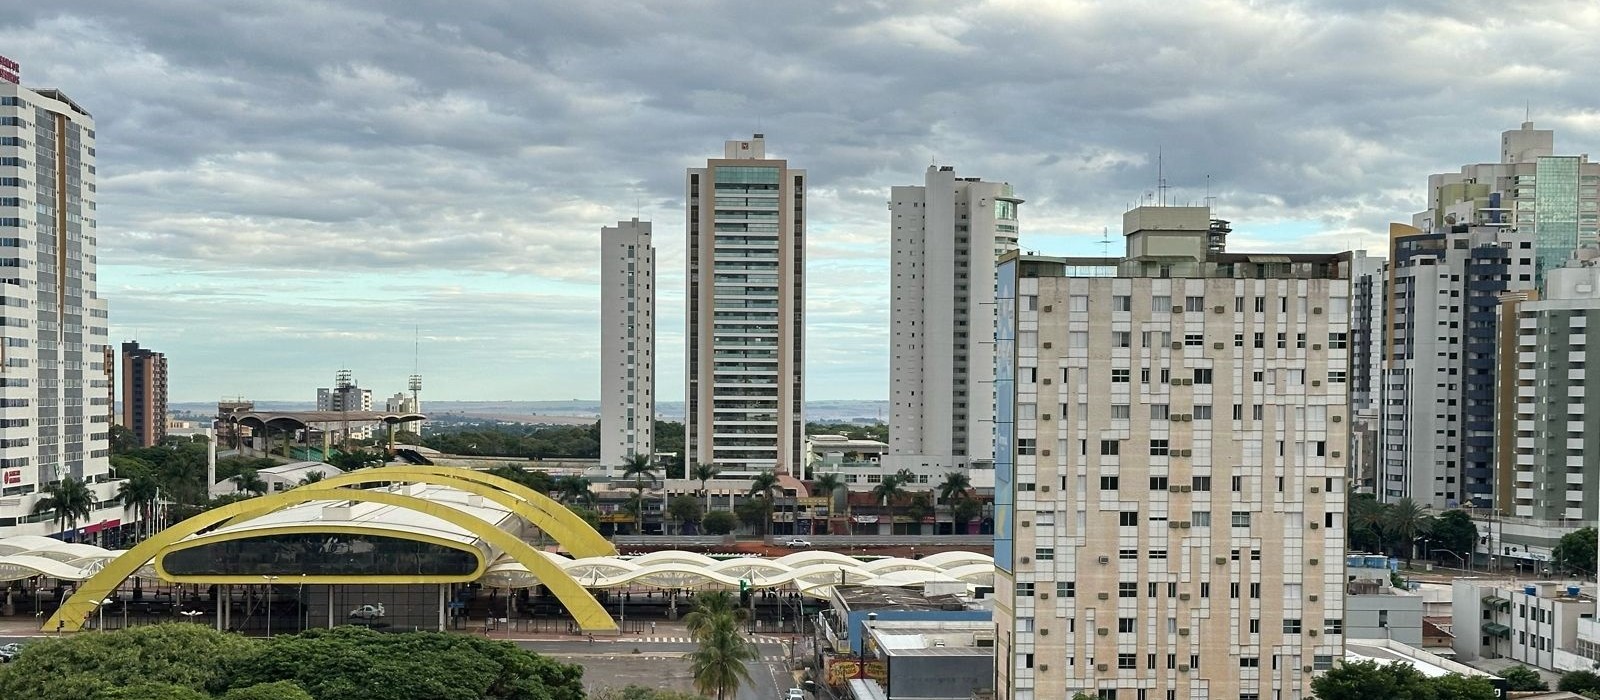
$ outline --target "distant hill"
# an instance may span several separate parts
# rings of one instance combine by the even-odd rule
[[[424,398],[424,414],[445,414],[535,422],[538,417],[567,418],[563,422],[574,422],[569,419],[598,419],[601,404],[594,400],[546,401],[428,401]],[[816,422],[862,422],[887,421],[888,401],[848,400],[820,400],[806,403],[806,420]],[[257,410],[278,411],[313,411],[316,403],[305,401],[257,401]],[[201,415],[215,415],[215,402],[178,402],[168,405],[173,412]],[[684,406],[682,402],[664,402],[657,405],[658,417],[663,420],[683,421]]]

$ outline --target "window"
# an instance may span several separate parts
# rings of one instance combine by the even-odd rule
[[[1185,299],[1185,310],[1188,312],[1199,312],[1204,310],[1205,299],[1201,296],[1187,296]]]
[[[1196,347],[1204,345],[1204,334],[1197,334],[1191,333],[1185,335],[1184,344],[1187,346]]]
[[[1240,657],[1239,666],[1242,668],[1259,668],[1259,657]]]
[[[1118,669],[1136,669],[1137,655],[1129,653],[1118,654]]]
[[[1057,598],[1071,598],[1075,597],[1075,582],[1057,582]]]
[[[1241,333],[1234,335],[1234,347],[1242,348],[1244,345],[1244,335]]]
[[[1131,331],[1114,331],[1112,334],[1113,347],[1122,348],[1127,348],[1131,347]]]
[[[1128,295],[1115,295],[1113,298],[1113,311],[1126,312],[1131,311],[1131,297]]]
[[[1212,406],[1201,404],[1193,406],[1193,420],[1212,420]]]
[[[1152,296],[1152,311],[1158,313],[1170,312],[1172,307],[1171,296],[1160,295],[1162,296]]]
[[[1100,440],[1100,455],[1119,455],[1120,441],[1114,440]]]
[[[1054,552],[1053,548],[1036,548],[1036,560],[1041,561],[1053,561],[1054,557]]]
[[[1160,476],[1158,477],[1149,477],[1149,484],[1151,491],[1164,491],[1168,489],[1168,477],[1164,476]]]
[[[1330,655],[1315,655],[1313,663],[1313,670],[1320,671],[1331,670],[1333,663],[1333,657]]]
[[[1150,419],[1154,421],[1164,421],[1169,419],[1170,410],[1168,404],[1149,404],[1150,414]]]
[[[1242,404],[1236,404],[1238,403],[1232,405],[1232,420],[1238,421],[1243,419]]]
[[[1137,560],[1139,557],[1139,553],[1137,549],[1119,549],[1119,559],[1124,560]]]
[[[1348,333],[1330,333],[1328,340],[1328,349],[1346,349],[1348,344]]]
[[[1276,333],[1276,349],[1286,349],[1286,333]]]
[[[1106,491],[1116,491],[1119,487],[1119,477],[1115,476],[1102,476],[1100,479],[1100,489]]]
[[[1234,582],[1229,584],[1230,599],[1235,599],[1239,598],[1240,590],[1240,583]]]
[[[1231,492],[1242,492],[1242,484],[1243,476],[1233,476],[1231,479]]]
[[[1089,307],[1089,297],[1085,295],[1071,295],[1069,298],[1069,310],[1075,312],[1087,312]]]
[[[1297,634],[1301,633],[1301,620],[1285,618],[1283,621],[1283,632],[1287,634]]]
[[[1298,333],[1296,340],[1296,349],[1304,349],[1306,346],[1306,333]]]
[[[1137,598],[1137,582],[1119,582],[1119,598]]]
[[[1016,448],[1017,455],[1034,455],[1036,448],[1036,440],[1029,438],[1018,438]]]
[[[1265,335],[1263,332],[1256,332],[1253,336],[1253,347],[1257,349],[1264,349]]]
[[[1256,296],[1254,299],[1254,311],[1258,313],[1264,313],[1266,308],[1265,301],[1265,297],[1261,296]]]
[[[1122,526],[1138,526],[1138,515],[1137,511],[1122,511],[1119,515],[1119,524]]]
[[[1150,383],[1151,376],[1150,369],[1147,367],[1141,369],[1140,376],[1140,381],[1142,384],[1146,384]]]
[[[1130,383],[1130,369],[1113,369],[1111,372],[1111,381],[1114,383]]]
[[[1388,625],[1389,610],[1379,610],[1378,623],[1378,627],[1382,628],[1386,628]]]
[[[1034,584],[1030,582],[1017,582],[1015,590],[1016,597],[1032,597],[1034,594]]]
[[[1195,476],[1191,478],[1192,484],[1192,490],[1198,492],[1209,492],[1211,489],[1211,483],[1212,477],[1208,476]]]
[[[1248,631],[1252,634],[1258,634],[1260,631],[1260,619],[1249,619]]]
[[[1164,439],[1150,439],[1149,454],[1153,456],[1165,456],[1169,453],[1168,440]]]
[[[1202,582],[1200,588],[1200,598],[1210,598],[1210,582]]]
[[[1201,527],[1209,527],[1211,524],[1210,511],[1195,511],[1191,513],[1191,521],[1192,527],[1200,528]]]
[[[1193,370],[1193,384],[1212,384],[1213,374],[1213,370],[1209,368],[1197,368]]]
[[[1130,419],[1130,412],[1128,404],[1112,404],[1111,418],[1114,420],[1126,420]]]
[[[1251,522],[1251,513],[1246,511],[1234,511],[1232,514],[1231,525],[1234,527],[1249,527]]]
[[[1259,599],[1261,596],[1261,583],[1250,583],[1250,598],[1255,599]]]
[[[1347,379],[1347,372],[1342,370],[1330,370],[1328,373],[1328,382],[1331,384],[1342,383],[1346,383]]]

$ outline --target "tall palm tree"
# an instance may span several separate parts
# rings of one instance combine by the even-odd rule
[[[714,464],[706,463],[708,464],[695,464],[690,471],[690,477],[700,481],[701,486],[701,490],[706,502],[706,512],[710,512],[711,508],[709,491],[707,488],[707,482],[711,479],[715,478],[722,470]]]
[[[701,595],[697,607],[684,618],[690,633],[698,642],[698,648],[689,654],[695,687],[704,696],[725,700],[735,695],[740,686],[751,681],[747,664],[760,658],[754,645],[740,635],[739,630],[745,611],[738,607],[731,595],[726,590]]]
[[[824,495],[828,496],[829,514],[830,519],[835,515],[839,499],[839,491],[845,485],[842,476],[836,472],[822,472],[817,473],[812,485],[813,495]]]
[[[1405,560],[1409,568],[1415,549],[1415,541],[1420,534],[1427,531],[1431,517],[1428,506],[1418,503],[1409,497],[1404,497],[1394,503],[1387,513],[1387,528],[1405,547]]]
[[[939,488],[939,500],[950,508],[952,517],[952,530],[964,529],[965,523],[956,517],[958,512],[967,513],[972,509],[960,506],[972,499],[970,478],[967,474],[962,472],[953,471],[947,473]]]
[[[122,504],[125,512],[133,511],[139,522],[139,533],[145,536],[155,533],[155,525],[153,519],[160,490],[159,482],[147,475],[139,475],[128,479],[119,486],[116,500]]]
[[[722,616],[731,615],[735,624],[741,623],[748,619],[749,611],[739,606],[736,599],[729,591],[710,591],[696,595],[696,608],[684,617],[687,632],[696,640],[701,639],[703,634],[708,634],[719,622]]]
[[[904,485],[905,481],[905,474],[893,474],[891,475],[884,475],[881,481],[872,491],[874,498],[882,504],[888,512],[890,524],[890,535],[894,530],[894,511],[895,501],[901,498],[905,493]]]
[[[770,513],[777,493],[779,489],[779,480],[775,472],[769,470],[758,474],[752,478],[751,484],[748,494],[753,497],[759,497],[765,499],[767,503],[769,515],[763,522],[763,537],[770,533],[771,525]]]
[[[237,491],[252,493],[256,495],[261,495],[266,493],[268,486],[255,469],[247,469],[234,476],[229,480],[234,482]]]
[[[83,482],[68,476],[57,482],[46,485],[44,489],[45,496],[36,501],[31,511],[35,514],[50,512],[54,513],[54,522],[63,532],[76,529],[78,522],[87,520],[91,517],[95,501],[93,492]]]
[[[643,493],[649,482],[655,479],[654,468],[649,455],[639,454],[633,454],[626,458],[622,467],[622,477],[633,479],[633,486],[636,490],[635,499],[637,506],[635,514],[635,534],[642,534],[643,500]]]

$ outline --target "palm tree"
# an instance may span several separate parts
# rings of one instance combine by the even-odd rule
[[[752,681],[746,665],[760,658],[754,645],[739,634],[739,627],[744,619],[745,613],[726,590],[701,594],[695,610],[684,618],[690,634],[698,641],[698,648],[689,654],[695,687],[704,696],[725,700],[736,694],[740,686]]]
[[[229,480],[234,482],[237,491],[252,493],[256,495],[261,495],[266,493],[268,486],[256,470],[247,469],[234,476]]]
[[[298,482],[300,486],[303,486],[317,483],[323,480],[326,476],[321,472],[314,472],[316,471],[308,473],[302,478]]]
[[[971,513],[971,508],[959,507],[972,499],[970,477],[964,472],[951,471],[947,473],[939,489],[939,500],[950,508],[952,517],[952,531],[964,530],[966,524],[964,520],[957,517],[958,513]]]
[[[836,472],[817,473],[812,486],[814,495],[826,495],[829,500],[829,518],[833,517],[837,508],[839,492],[844,485],[842,475]]]
[[[744,622],[748,617],[749,611],[737,605],[736,600],[729,591],[710,591],[697,595],[695,609],[684,616],[685,627],[691,637],[697,640],[701,639],[703,634],[709,634],[723,615],[731,615],[735,624]]]
[[[146,536],[155,533],[155,524],[153,520],[160,491],[160,485],[154,478],[147,475],[139,475],[128,479],[120,485],[116,500],[122,504],[125,512],[132,511],[139,520],[141,535]]]
[[[635,501],[637,505],[635,516],[635,534],[642,534],[643,493],[649,481],[653,481],[655,477],[653,466],[649,455],[633,454],[626,458],[622,467],[623,478],[633,478],[633,486],[636,490]]]
[[[760,497],[766,500],[769,514],[779,488],[779,481],[776,473],[770,470],[758,474],[752,478],[751,484],[748,494],[753,497]],[[770,532],[771,524],[770,514],[763,522],[762,533],[764,537]]]
[[[36,501],[32,509],[33,514],[48,512],[54,513],[54,522],[62,531],[75,530],[78,522],[88,520],[92,515],[95,499],[93,492],[83,482],[68,476],[57,482],[46,485],[44,489],[45,496]]]
[[[561,502],[568,505],[587,505],[593,502],[593,495],[591,491],[591,483],[589,479],[579,476],[565,476],[557,480],[555,489]]]
[[[709,464],[695,464],[690,471],[690,477],[700,481],[701,485],[701,491],[706,501],[706,510],[708,513],[711,509],[709,490],[707,488],[707,482],[720,474],[721,470],[717,465]]]
[[[873,497],[885,507],[888,512],[890,524],[890,534],[894,533],[894,502],[904,495],[905,474],[900,473],[891,475],[884,475],[880,483],[873,490]]]
[[[1406,564],[1409,568],[1415,549],[1415,541],[1420,533],[1427,532],[1430,518],[1427,505],[1419,504],[1409,497],[1404,497],[1394,503],[1387,513],[1387,527],[1400,543],[1404,543]]]

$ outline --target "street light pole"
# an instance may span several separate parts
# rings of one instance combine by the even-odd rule
[[[269,639],[272,634],[272,594],[273,582],[280,577],[272,575],[262,575],[267,582],[266,587],[266,635]]]

